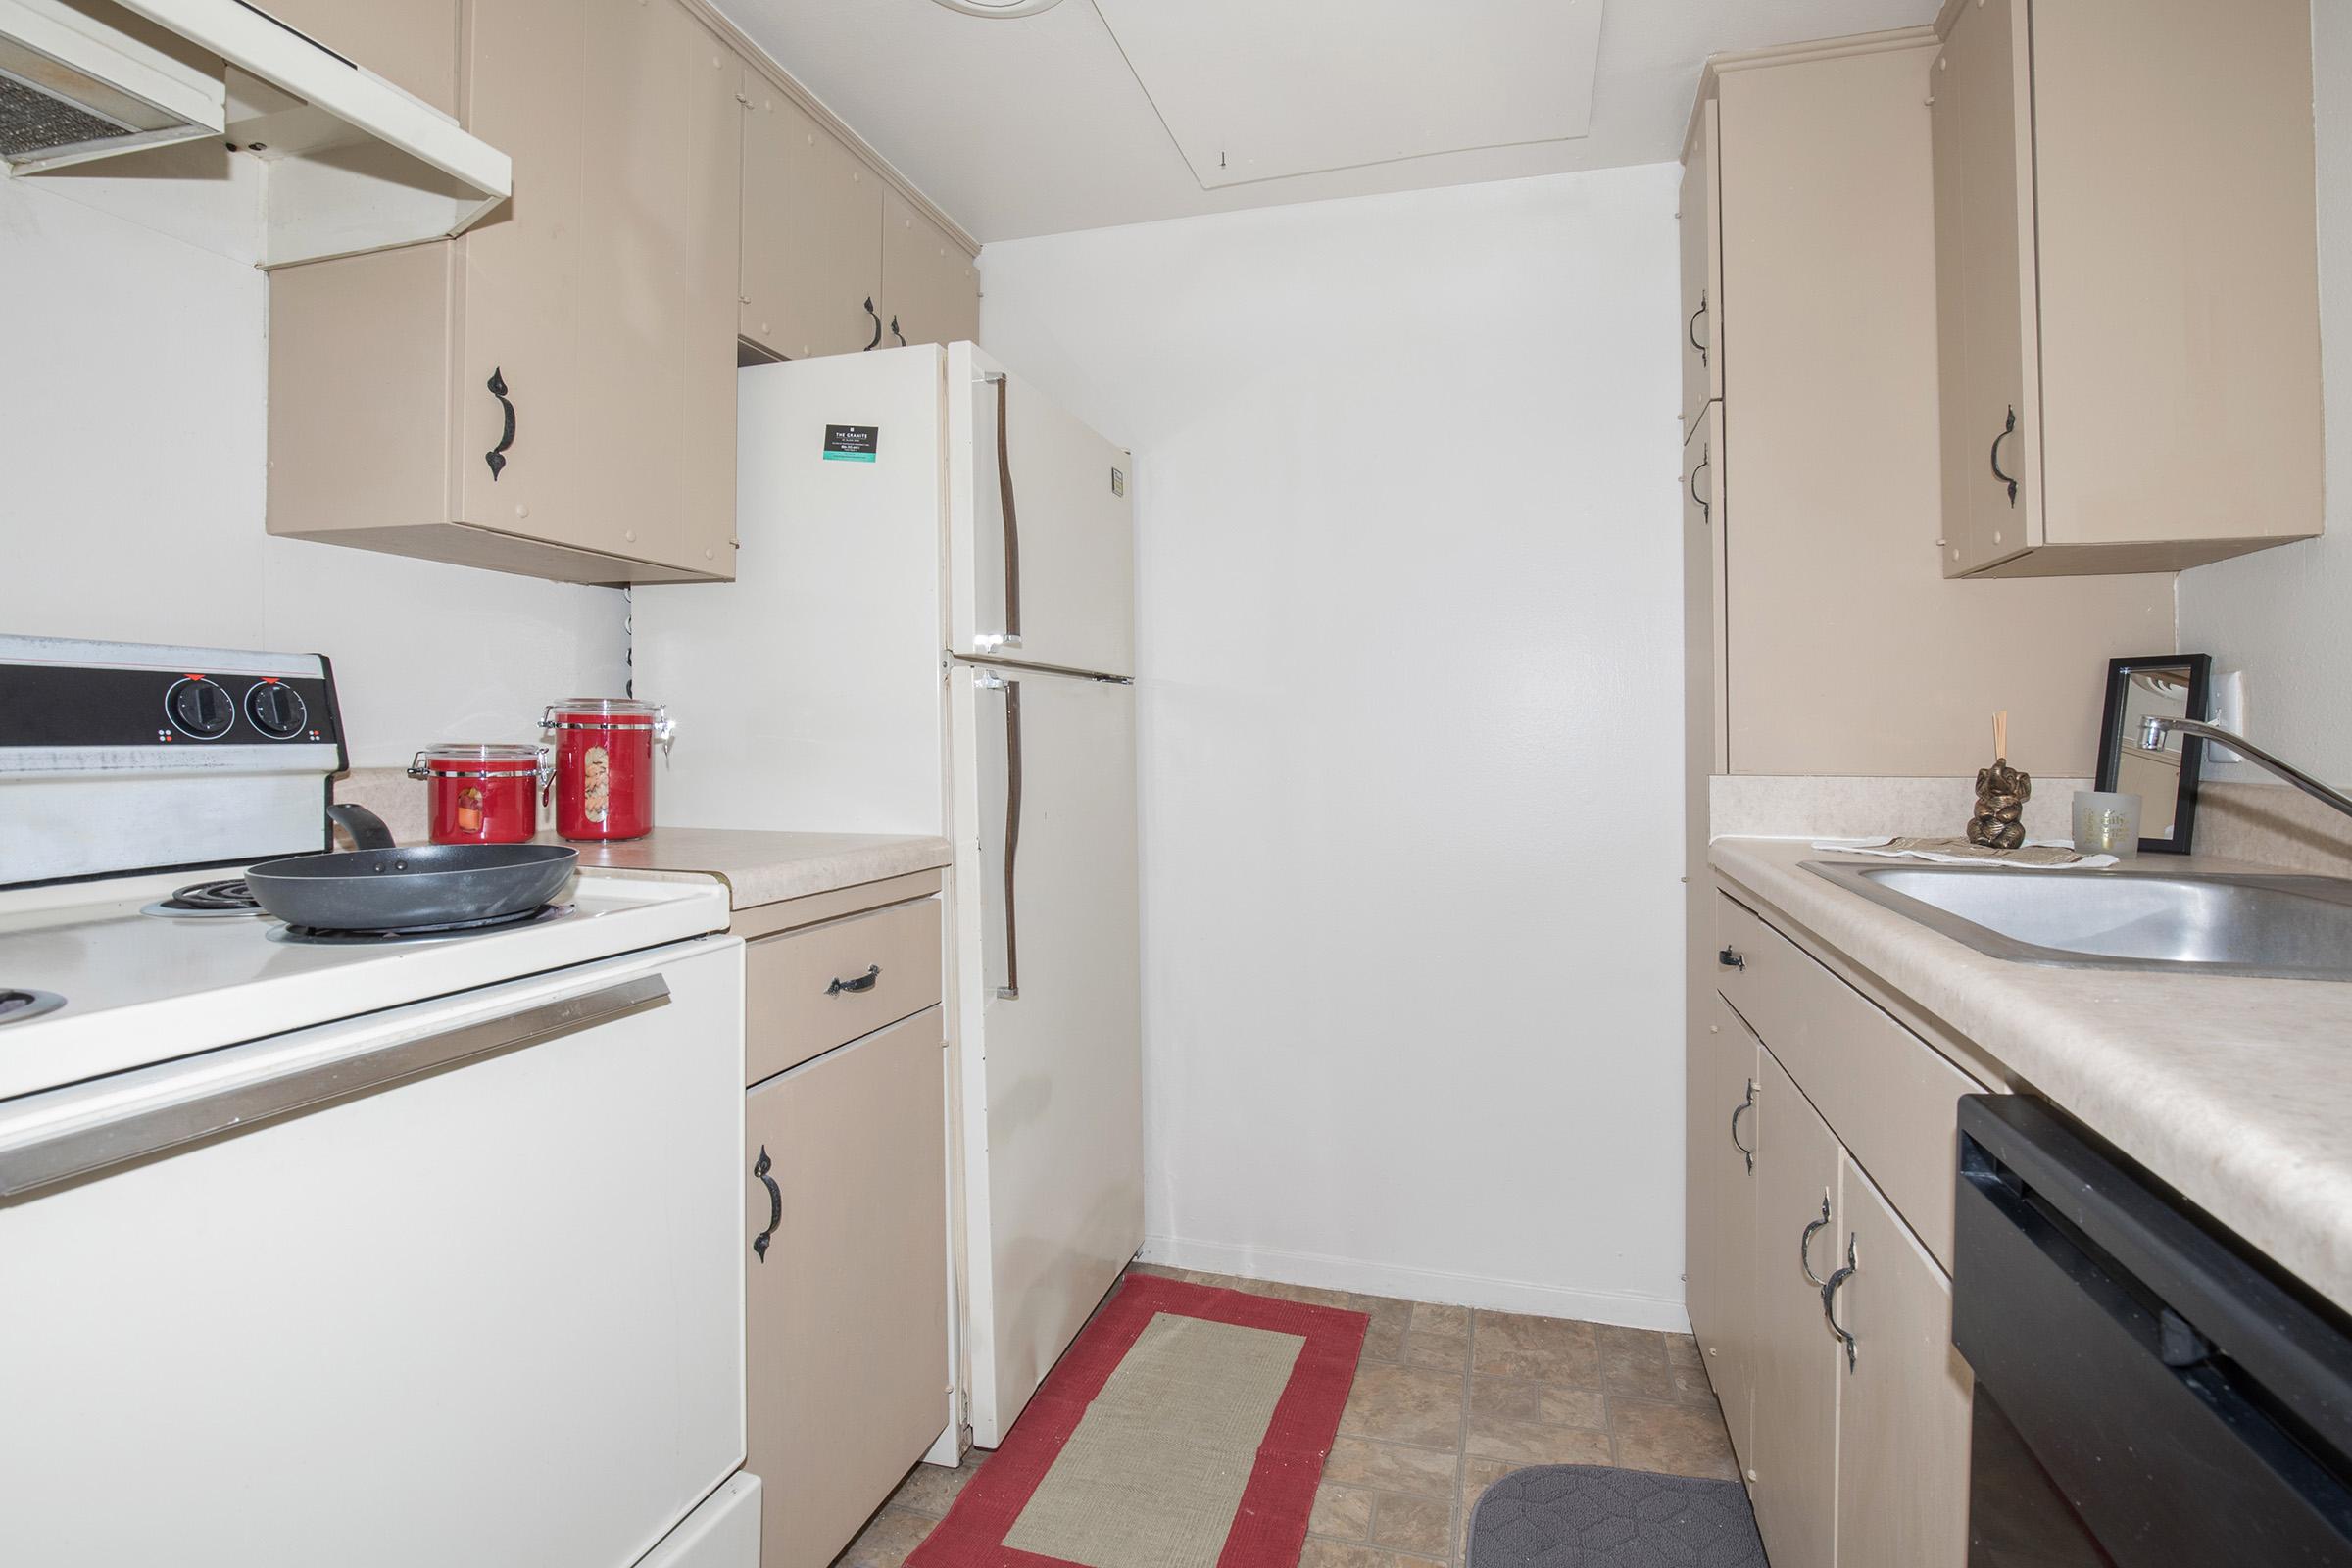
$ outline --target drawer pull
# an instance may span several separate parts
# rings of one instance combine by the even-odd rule
[[[1800,1266],[1809,1282],[1817,1288],[1827,1287],[1828,1282],[1813,1272],[1809,1258],[1809,1245],[1815,1234],[1832,1223],[1832,1213],[1829,1199],[1824,1197],[1820,1217],[1805,1226],[1800,1239],[1799,1252]]]
[[[1856,1338],[1839,1324],[1835,1315],[1835,1303],[1838,1292],[1856,1271],[1855,1235],[1850,1232],[1844,1264],[1834,1272],[1821,1286],[1820,1295],[1824,1316],[1831,1330],[1844,1346],[1849,1374],[1854,1370],[1856,1361]]]
[[[1718,962],[1721,967],[1744,971],[1745,963],[1744,956],[1732,947],[1726,946],[1719,952]]]
[[[1753,1175],[1755,1163],[1755,1150],[1741,1143],[1739,1137],[1739,1125],[1741,1114],[1755,1106],[1758,1084],[1751,1078],[1746,1084],[1745,1099],[1732,1113],[1730,1124],[1731,1140],[1744,1157],[1747,1173]]]
[[[860,994],[872,991],[876,986],[881,970],[879,964],[869,966],[865,974],[850,979],[834,978],[826,989],[826,995]]]
[[[767,1225],[752,1244],[760,1261],[763,1263],[772,1238],[780,1225],[782,1205],[780,1188],[771,1175],[772,1162],[763,1145],[753,1169],[753,1175],[765,1186],[770,1203],[770,1215]]]

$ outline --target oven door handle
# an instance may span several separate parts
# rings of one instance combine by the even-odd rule
[[[0,1200],[13,1200],[118,1166],[170,1153],[207,1139],[377,1092],[408,1080],[612,1021],[669,1001],[668,982],[659,972],[554,996],[492,1017],[394,1037],[357,1054],[308,1058],[244,1078],[227,1077],[192,1094],[175,1092],[172,1083],[184,1077],[185,1063],[169,1063],[150,1094],[137,1095],[133,1084],[93,1084],[91,1093],[104,1098],[84,1114],[66,1113],[36,1121],[15,1138],[0,1131]]]

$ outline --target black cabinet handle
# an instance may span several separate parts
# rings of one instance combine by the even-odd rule
[[[865,974],[850,979],[834,978],[827,988],[825,995],[860,994],[872,991],[876,986],[881,970],[879,964],[869,966]]]
[[[1718,955],[1719,965],[1726,968],[1743,970],[1745,966],[1745,958],[1732,947],[1726,946]]]
[[[2001,443],[2017,429],[2017,418],[2013,405],[2008,410],[2006,422],[2003,431],[1995,437],[1991,445],[1988,462],[1993,475],[2005,484],[2010,506],[2015,507],[2019,487],[2018,480],[2003,471],[1999,463]]]
[[[780,1188],[771,1175],[772,1163],[766,1150],[762,1145],[752,1172],[766,1188],[770,1203],[770,1215],[766,1228],[754,1240],[753,1247],[760,1261],[763,1263],[772,1238],[780,1225],[782,1205]]]
[[[889,323],[889,331],[897,340],[899,346],[907,346],[907,341],[901,330],[898,318],[894,315]]]
[[[1756,1150],[1741,1143],[1739,1137],[1740,1117],[1755,1106],[1758,1087],[1754,1079],[1748,1079],[1745,1086],[1745,1097],[1742,1102],[1734,1108],[1730,1121],[1730,1137],[1736,1149],[1743,1154],[1748,1174],[1753,1175]]]
[[[505,454],[516,438],[516,417],[514,406],[508,396],[509,389],[503,378],[503,368],[494,368],[493,373],[486,383],[486,387],[501,403],[503,411],[503,431],[499,441],[484,457],[495,483],[508,462]]]
[[[1706,297],[1702,291],[1701,303],[1687,321],[1687,339],[1691,347],[1700,354],[1703,367],[1709,365],[1710,344],[1698,340],[1695,334],[1696,322],[1709,312]]]
[[[863,308],[873,320],[873,336],[863,351],[870,351],[879,345],[883,335],[884,327],[882,320],[875,309],[872,299],[868,297],[863,303]]]
[[[1711,454],[1702,455],[1702,463],[1693,468],[1689,487],[1690,498],[1702,511],[1702,523],[1711,525],[1711,504],[1701,492],[1699,486],[1699,476],[1711,468]]]

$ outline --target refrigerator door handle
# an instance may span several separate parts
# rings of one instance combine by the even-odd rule
[[[1008,380],[1003,373],[991,373],[984,378],[996,385],[996,454],[1004,536],[1004,583],[1003,631],[974,634],[975,653],[986,654],[1021,647],[1019,544],[1014,484],[1010,469],[1007,414]]]
[[[976,687],[981,690],[1002,690],[1005,698],[1006,815],[1004,858],[1004,920],[1005,966],[1004,983],[995,988],[995,996],[1002,1000],[1018,1000],[1017,885],[1017,855],[1022,813],[1023,766],[1019,678],[985,669],[975,671]]]

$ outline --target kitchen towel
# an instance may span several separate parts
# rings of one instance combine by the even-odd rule
[[[1971,844],[1962,838],[1911,836],[1862,840],[1818,840],[1811,843],[1813,849],[1955,864],[1986,864],[2038,869],[2100,869],[2118,864],[2118,857],[2105,854],[2084,857],[2061,841],[2030,841],[2016,849],[1996,850]]]

